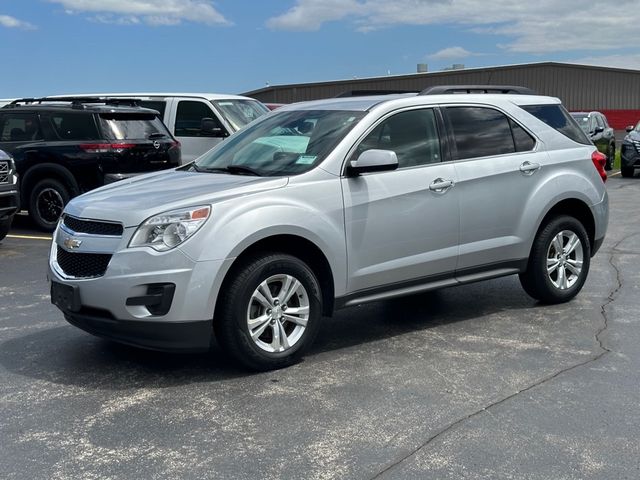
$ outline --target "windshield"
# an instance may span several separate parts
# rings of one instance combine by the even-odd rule
[[[195,163],[194,169],[199,171],[220,169],[237,171],[241,168],[254,174],[264,176],[284,176],[300,174],[313,168],[320,163],[363,116],[365,112],[317,110],[319,111],[284,111],[267,117],[226,140],[217,147],[201,156]]]
[[[572,117],[573,117],[584,132],[588,134],[589,132],[589,118],[588,114],[575,114],[571,113]]]
[[[236,131],[259,117],[269,112],[268,108],[263,105],[259,102],[254,100],[244,100],[230,99],[228,100],[220,100],[212,101],[212,104],[221,111],[223,115]]]

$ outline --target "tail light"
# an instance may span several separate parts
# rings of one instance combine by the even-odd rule
[[[605,170],[605,167],[607,159],[605,155],[600,152],[596,150],[592,154],[591,158],[594,165],[600,176],[605,183],[607,179],[607,174]]]
[[[136,144],[126,143],[93,143],[89,144],[80,144],[79,147],[84,151],[88,153],[108,153],[112,151],[120,151],[131,148],[135,148]]]

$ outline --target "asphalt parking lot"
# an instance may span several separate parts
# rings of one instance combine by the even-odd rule
[[[0,477],[9,479],[122,478],[303,478],[318,479],[429,478],[634,479],[640,477],[640,314],[640,267],[640,210],[640,178],[622,179],[616,175],[607,182],[611,203],[611,216],[607,241],[594,259],[584,291],[572,302],[557,306],[540,306],[523,292],[515,276],[406,298],[342,310],[333,319],[326,319],[314,348],[303,362],[285,370],[252,375],[227,364],[217,349],[206,355],[174,355],[142,351],[100,340],[67,324],[57,309],[50,305],[45,276],[49,243],[21,217],[11,236],[0,244]]]

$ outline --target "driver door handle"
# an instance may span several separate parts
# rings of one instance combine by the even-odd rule
[[[440,178],[436,178],[429,186],[429,190],[439,193],[444,193],[455,185],[453,180],[447,180]]]

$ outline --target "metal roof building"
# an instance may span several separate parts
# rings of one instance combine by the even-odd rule
[[[541,94],[559,97],[567,108],[572,111],[587,110],[599,110],[606,114],[614,128],[620,128],[640,120],[640,70],[633,70],[551,62],[492,67],[473,68],[392,76],[285,85],[270,86],[242,94],[267,103],[287,103],[324,98],[334,97],[346,91],[361,90],[393,90],[418,91],[430,86],[438,85],[489,84],[526,86]]]

